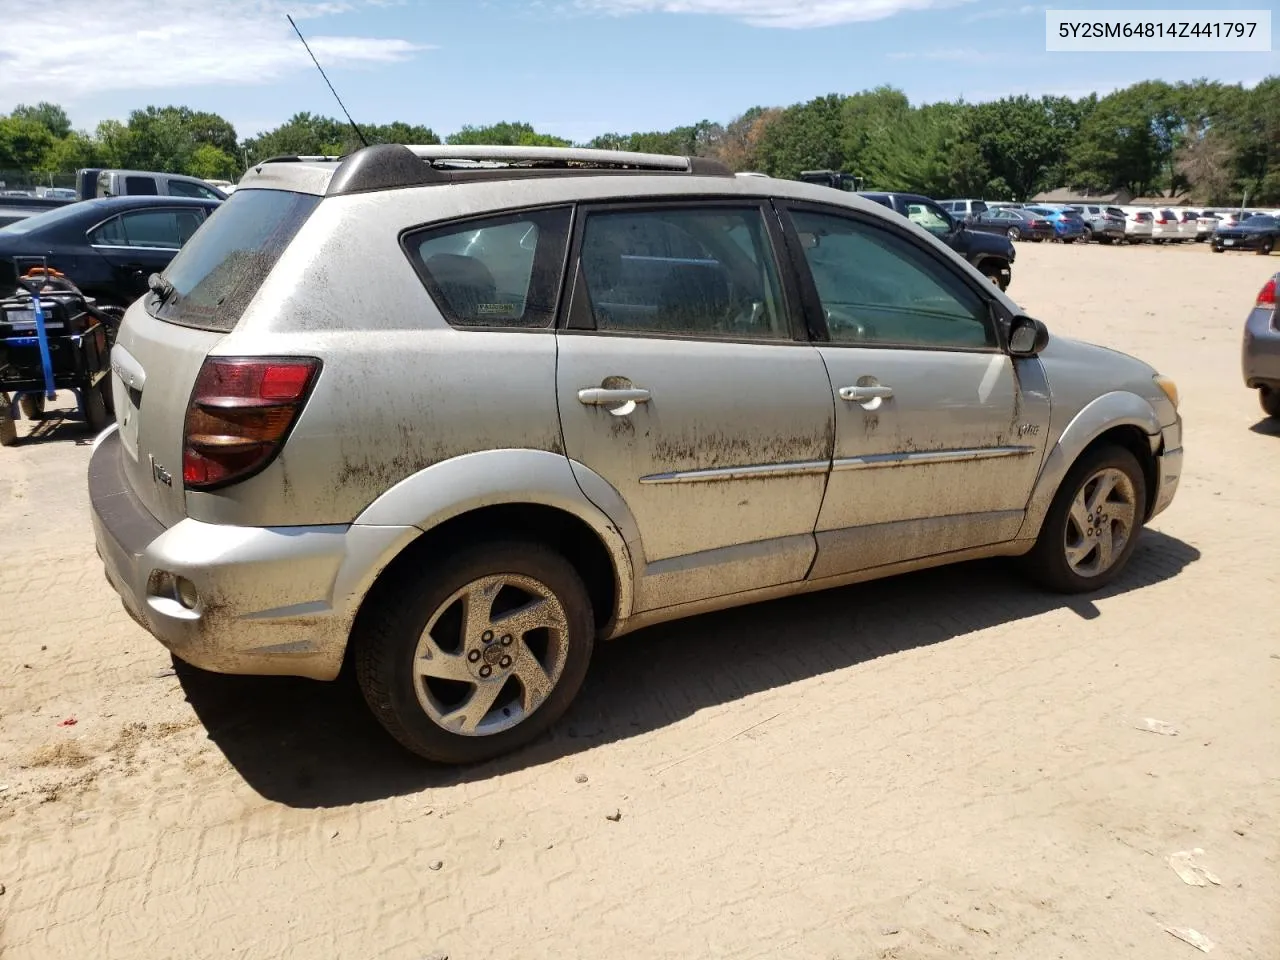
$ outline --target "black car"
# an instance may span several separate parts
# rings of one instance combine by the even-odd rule
[[[1250,249],[1261,255],[1269,255],[1280,242],[1280,219],[1274,216],[1258,214],[1250,217],[1232,226],[1221,226],[1214,232],[1212,240],[1213,250],[1220,253],[1227,249]]]
[[[975,220],[972,226],[986,232],[1002,234],[1012,241],[1022,240],[1040,241],[1054,239],[1055,232],[1052,222],[1044,217],[1023,208],[997,208],[988,210]]]
[[[106,305],[126,306],[146,292],[149,274],[162,271],[205,219],[218,207],[220,201],[156,196],[122,196],[71,203],[0,228],[0,294],[15,289],[17,270],[14,258],[46,258],[49,267],[58,269],[86,294]]]
[[[897,193],[863,192],[859,195],[896,211],[932,233],[966,259],[1004,291],[1011,283],[1011,267],[1016,255],[1011,240],[1006,236],[973,229],[944,210],[934,201],[921,195]]]

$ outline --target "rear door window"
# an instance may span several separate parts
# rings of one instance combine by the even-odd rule
[[[589,213],[583,232],[580,261],[596,331],[740,339],[783,339],[791,336],[778,275],[761,208],[699,207]]]
[[[168,193],[172,196],[178,196],[209,200],[221,199],[211,189],[188,181],[172,179],[168,181]]]
[[[218,331],[230,331],[298,231],[320,202],[318,196],[277,190],[242,189],[221,205],[170,264],[164,274],[175,290],[163,303],[153,296],[147,298],[148,308],[158,319],[182,325]]]
[[[466,221],[407,234],[402,244],[426,288],[448,324],[465,327],[548,327],[553,323],[571,218],[570,208],[555,208]]]
[[[158,190],[156,181],[154,177],[140,176],[126,176],[125,181],[125,194],[130,195],[158,195]]]

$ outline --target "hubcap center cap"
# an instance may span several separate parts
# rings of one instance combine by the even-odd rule
[[[496,645],[485,648],[482,656],[483,662],[491,666],[497,666],[506,654],[507,650],[499,646]]]

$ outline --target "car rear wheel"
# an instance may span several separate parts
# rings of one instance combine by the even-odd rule
[[[406,748],[431,761],[455,764],[480,762],[514,750],[536,738],[564,713],[584,681],[593,648],[594,624],[589,596],[579,574],[562,555],[535,543],[512,541],[477,544],[423,566],[406,566],[391,573],[367,599],[351,636],[356,674],[365,699],[381,724]]]
[[[1007,232],[1007,238],[1012,241],[1017,241],[1021,239],[1021,233],[1018,227],[1010,227]]]
[[[1259,399],[1263,410],[1269,418],[1280,418],[1280,389],[1264,385],[1259,388]]]
[[[1086,454],[1072,467],[1058,490],[1035,545],[1027,559],[1029,572],[1046,587],[1062,593],[1079,593],[1098,589],[1110,582],[1123,570],[1133,552],[1145,518],[1146,486],[1142,468],[1133,454],[1119,446],[1102,446]]]
[[[1257,250],[1257,254],[1263,256],[1269,256],[1274,248],[1274,240],[1268,237],[1262,240]]]

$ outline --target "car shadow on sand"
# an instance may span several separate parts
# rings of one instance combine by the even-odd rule
[[[665,727],[702,709],[907,650],[942,643],[961,635],[1068,607],[1087,620],[1102,615],[1093,601],[1135,591],[1172,578],[1201,556],[1194,547],[1160,532],[1147,530],[1122,578],[1088,598],[1048,594],[1017,577],[1007,561],[979,561],[706,615],[648,629],[598,647],[590,675],[574,706],[544,737],[513,755],[470,768],[445,768],[421,761],[400,747],[376,724],[349,676],[328,684],[297,679],[218,676],[176,663],[181,685],[210,738],[251,786],[267,799],[298,808],[328,807],[369,801],[496,776]]]
[[[1267,436],[1280,437],[1280,418],[1265,417],[1250,427],[1251,432],[1258,434]]]

